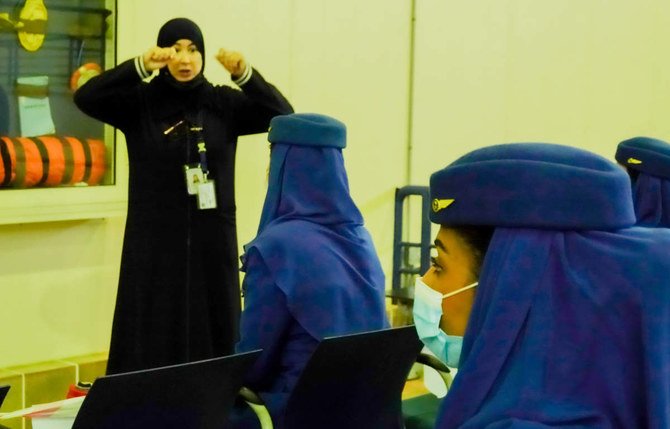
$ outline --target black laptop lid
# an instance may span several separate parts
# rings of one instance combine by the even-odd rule
[[[0,385],[0,407],[2,406],[4,399],[5,399],[10,388],[10,385]],[[11,429],[6,426],[0,424],[0,429]]]
[[[1,407],[5,399],[10,388],[10,385],[0,385],[0,407]],[[1,424],[0,425],[0,429],[9,429],[8,427]]]
[[[225,426],[228,415],[249,368],[260,355],[260,350],[246,353],[184,364],[102,377],[96,380],[84,400],[71,429],[140,429],[150,428],[173,429],[219,429]]]
[[[302,373],[289,401],[290,405],[300,394],[309,397],[315,396],[311,391],[327,391],[329,395],[352,398],[360,393],[363,401],[369,395],[361,393],[362,389],[352,392],[351,383],[343,383],[343,380],[366,380],[365,386],[375,391],[391,379],[395,379],[398,385],[393,388],[400,393],[410,369],[423,347],[413,324],[412,325],[333,337],[328,337],[321,341]],[[392,388],[388,385],[385,394],[390,394]],[[382,394],[378,392],[373,395],[378,397]],[[323,399],[317,395],[316,401]]]
[[[345,335],[326,337],[319,345],[320,348],[330,353],[334,350],[346,350],[348,346],[373,350],[380,345],[393,344],[400,346],[400,344],[411,344],[414,346],[421,343],[414,325],[407,325],[405,326],[393,327],[377,330],[363,332]]]
[[[2,406],[2,404],[10,388],[10,385],[0,385],[0,406]]]
[[[402,428],[401,396],[408,374],[423,346],[413,325],[373,331],[327,338],[321,341],[305,367],[287,403],[285,414],[285,426],[324,429],[339,428]]]

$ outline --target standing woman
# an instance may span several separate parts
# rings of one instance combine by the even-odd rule
[[[111,374],[198,360],[233,353],[238,334],[240,305],[234,188],[234,165],[237,136],[267,131],[271,117],[292,112],[292,107],[279,91],[248,65],[240,54],[221,49],[216,56],[242,91],[226,86],[214,86],[204,78],[205,48],[201,31],[195,23],[184,17],[167,21],[159,31],[157,45],[138,57],[124,62],[89,81],[75,93],[74,101],[83,112],[121,130],[126,137],[129,162],[129,191],[127,219],[107,372]],[[142,81],[157,70],[159,74],[148,83]]]

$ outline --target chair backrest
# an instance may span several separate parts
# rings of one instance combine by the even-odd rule
[[[138,429],[142,428],[181,429],[219,429],[226,426],[227,418],[249,367],[258,358],[260,350],[246,353],[177,365],[127,373],[111,375],[99,378],[95,381],[85,398],[71,429]]]
[[[286,429],[306,428],[371,429],[394,429],[403,427],[401,404],[402,391],[409,372],[422,347],[414,326],[406,326],[324,339],[318,346],[300,377],[288,401],[285,413]]]

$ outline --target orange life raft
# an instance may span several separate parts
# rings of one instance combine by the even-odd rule
[[[79,139],[74,137],[49,135],[36,137],[0,137],[0,187],[8,187],[23,188],[39,186],[49,186],[72,185],[79,183],[85,183],[89,185],[96,185],[100,183],[106,170],[106,149],[103,141],[96,139]]]

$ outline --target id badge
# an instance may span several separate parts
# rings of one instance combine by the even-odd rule
[[[199,192],[197,187],[201,184],[206,182],[203,172],[199,165],[185,165],[185,177],[186,181],[187,191],[189,195],[195,195]]]
[[[208,180],[203,183],[197,184],[197,194],[198,208],[202,210],[209,209],[215,209],[217,206],[215,190],[215,182],[212,180]]]

